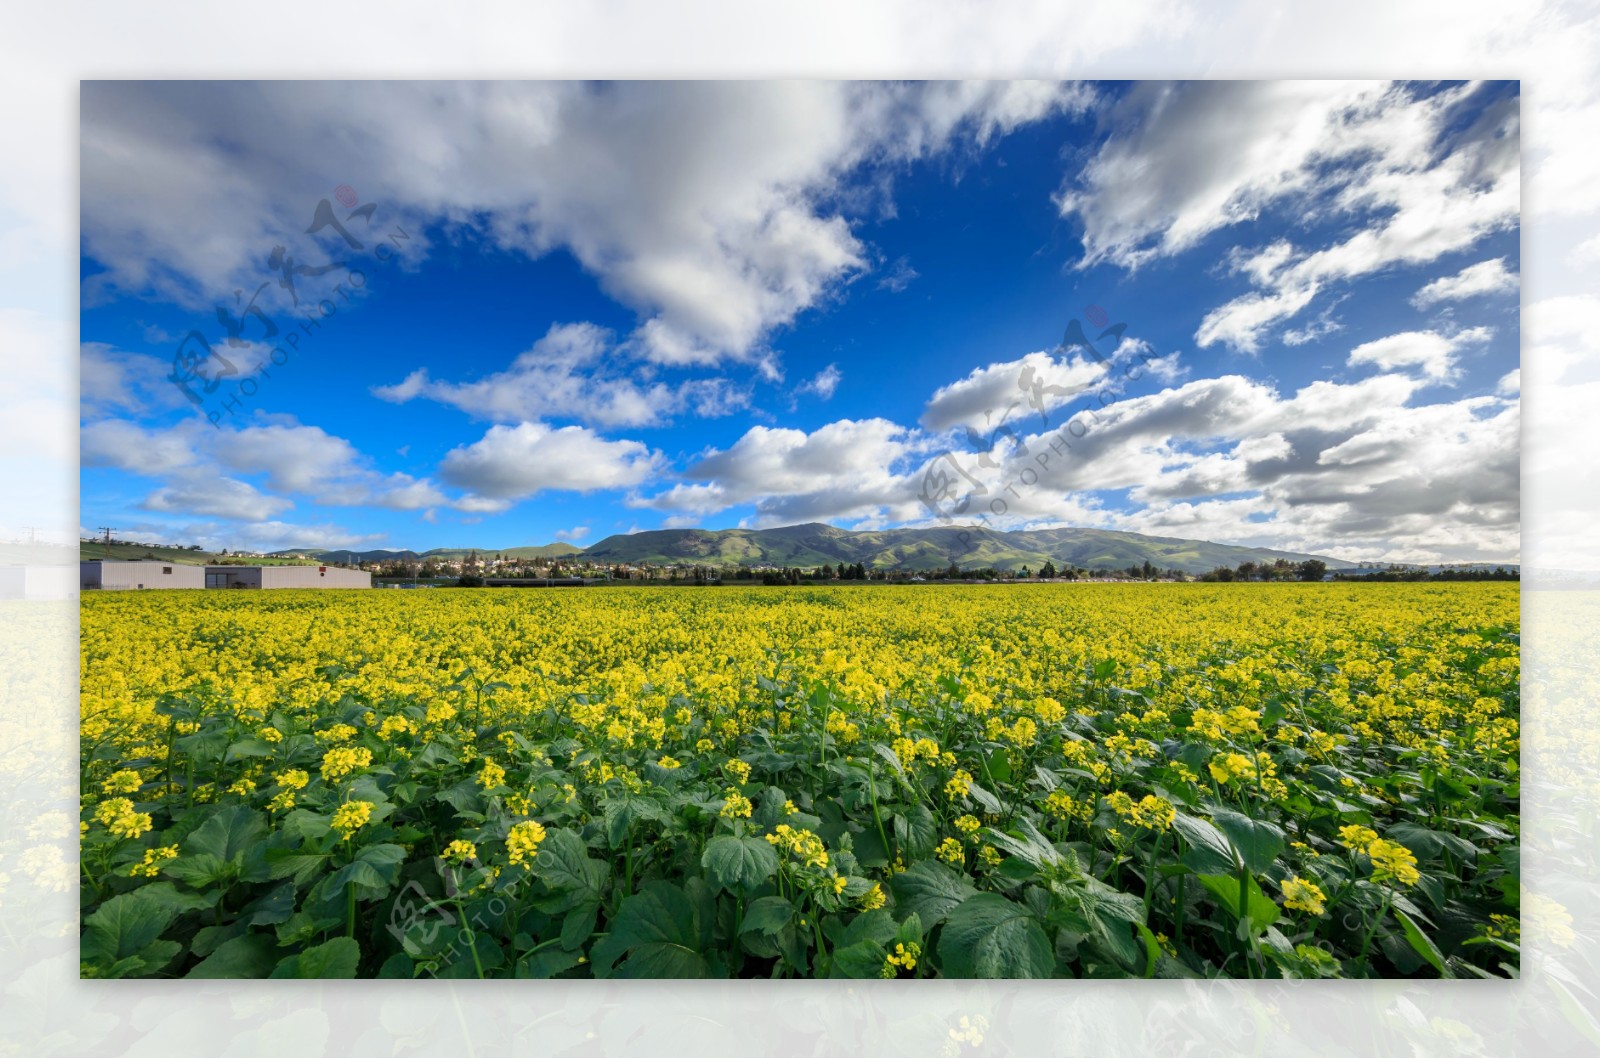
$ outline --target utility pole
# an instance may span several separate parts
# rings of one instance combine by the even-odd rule
[[[101,526],[96,529],[104,532],[105,536],[105,541],[106,559],[110,560],[111,554],[111,534],[114,528]]]

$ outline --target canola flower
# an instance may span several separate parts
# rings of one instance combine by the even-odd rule
[[[1349,943],[1331,931],[1330,899],[1344,879],[1405,889],[1428,879],[1481,916],[1480,935],[1507,938],[1518,898],[1490,885],[1517,830],[1514,800],[1521,740],[1514,585],[1166,586],[1076,586],[1070,608],[1057,587],[685,592],[634,589],[563,597],[490,591],[458,594],[101,595],[83,600],[81,867],[87,914],[119,889],[164,880],[184,895],[204,887],[204,863],[165,869],[214,811],[245,835],[260,827],[305,878],[299,895],[364,850],[397,889],[416,880],[435,898],[431,873],[471,861],[491,888],[500,870],[530,866],[553,840],[552,881],[583,858],[607,860],[599,935],[633,888],[702,872],[696,843],[768,841],[783,858],[775,876],[807,939],[826,919],[829,939],[866,913],[901,920],[923,872],[935,867],[981,892],[1020,899],[985,828],[1019,837],[1026,826],[1140,905],[1157,940],[1175,937],[1176,864],[1215,806],[1272,824],[1287,837],[1270,871],[1255,872],[1320,945]],[[1229,912],[1190,882],[1178,960],[1203,975],[1237,948]],[[1397,920],[1385,918],[1364,961],[1261,949],[1283,974],[1336,974],[1385,966]],[[1412,821],[1476,843],[1475,875],[1433,848],[1413,850],[1386,836]],[[1418,769],[1446,776],[1457,767],[1494,782],[1438,817]],[[378,887],[363,867],[353,938],[381,935]],[[234,883],[230,915],[266,894],[254,881]],[[1499,974],[1488,944],[1447,953]],[[344,852],[315,848],[316,820],[328,821]],[[29,852],[42,877],[73,866]],[[917,955],[920,976],[940,974],[939,955]],[[163,973],[181,977],[199,958],[186,953]],[[498,972],[519,966],[508,933]],[[1088,942],[1084,959],[1115,965]],[[816,832],[846,836],[830,851]]]
[[[1317,916],[1324,915],[1326,895],[1316,883],[1294,876],[1283,879],[1280,887],[1284,897],[1284,906],[1289,909],[1301,911]]]
[[[545,828],[536,821],[525,821],[512,825],[507,835],[506,842],[510,864],[514,866],[528,865],[537,853],[539,846],[547,836]]]
[[[365,826],[371,817],[374,806],[372,802],[357,800],[343,803],[332,815],[331,826],[340,833],[341,838],[348,841],[356,831]]]

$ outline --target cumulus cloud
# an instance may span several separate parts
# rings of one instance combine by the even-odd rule
[[[1061,359],[1041,350],[1019,359],[974,369],[969,375],[934,392],[921,415],[922,426],[935,433],[961,427],[988,432],[1017,422],[1035,413],[1046,413],[1059,409],[1100,382],[1106,375],[1106,365],[1076,357]]]
[[[166,379],[173,371],[171,361],[118,349],[106,343],[86,342],[79,346],[80,414],[85,420],[117,415],[145,416],[189,406],[180,390]]]
[[[256,521],[266,520],[294,506],[292,501],[262,493],[249,483],[221,476],[190,475],[177,484],[163,486],[150,494],[138,505],[145,510],[211,516],[235,520]]]
[[[909,462],[928,447],[928,439],[885,419],[845,420],[828,424],[813,432],[756,426],[726,450],[711,451],[684,472],[685,481],[657,494],[630,499],[632,505],[705,517],[738,505],[755,504],[757,527],[836,519],[890,518],[899,522],[925,515],[916,499],[916,481]]]
[[[649,478],[661,464],[661,457],[639,441],[609,440],[582,426],[553,427],[543,423],[522,423],[515,426],[498,425],[490,428],[479,441],[450,450],[439,467],[440,477],[448,484],[466,490],[488,510],[549,490],[586,492],[635,487]]]
[[[748,405],[749,392],[721,378],[698,378],[674,383],[641,381],[616,369],[630,359],[632,350],[617,345],[611,332],[590,323],[555,324],[532,347],[517,357],[507,369],[473,381],[456,383],[432,379],[426,369],[417,369],[399,383],[373,388],[374,396],[400,404],[421,397],[455,407],[477,417],[503,423],[569,418],[598,427],[657,425],[684,411],[703,417],[723,416]]]
[[[168,479],[140,504],[147,510],[258,520],[294,506],[285,494],[305,496],[316,503],[333,506],[369,506],[398,510],[414,510],[454,503],[433,482],[402,473],[382,474],[371,467],[370,460],[347,440],[285,417],[245,427],[217,430],[190,419],[171,427],[146,427],[126,419],[102,419],[86,424],[80,432],[80,457],[84,466],[113,468],[144,477]],[[242,480],[239,476],[262,476],[267,492]]]
[[[1441,302],[1462,300],[1470,297],[1516,290],[1521,278],[1506,267],[1504,257],[1473,264],[1453,275],[1438,278],[1419,289],[1410,301],[1417,309],[1426,309]]]
[[[726,358],[760,360],[766,335],[823,299],[843,279],[866,269],[870,254],[836,206],[862,178],[965,144],[981,146],[1025,123],[1090,103],[1089,92],[1073,85],[1009,81],[901,83],[790,80],[747,82],[461,82],[86,83],[82,101],[82,229],[86,251],[106,266],[105,286],[200,303],[244,285],[275,245],[286,245],[305,261],[321,261],[330,251],[301,232],[333,173],[378,206],[385,224],[412,222],[412,254],[426,253],[422,222],[437,220],[477,229],[505,249],[535,256],[563,247],[614,297],[640,314],[634,337],[645,356],[664,364],[712,364]]]
[[[1521,206],[1517,99],[1492,99],[1472,122],[1459,121],[1463,105],[1485,89],[1475,83],[1426,94],[1409,86],[1366,82],[1195,82],[1136,85],[1109,113],[1112,135],[1059,197],[1061,212],[1084,223],[1085,266],[1106,260],[1130,269],[1191,248],[1213,232],[1252,220],[1287,203],[1309,220],[1342,219],[1340,240],[1321,246],[1301,246],[1282,238],[1257,253],[1237,255],[1238,268],[1256,287],[1206,314],[1195,334],[1201,347],[1220,342],[1245,352],[1255,351],[1268,331],[1301,312],[1332,285],[1397,265],[1422,265],[1516,224]]]
[[[1493,334],[1489,329],[1478,327],[1447,335],[1432,330],[1403,332],[1361,344],[1352,350],[1347,361],[1350,366],[1373,365],[1385,371],[1407,367],[1417,367],[1427,378],[1444,381],[1454,375],[1457,353],[1463,346],[1488,340]]]
[[[556,531],[554,535],[556,539],[562,541],[577,542],[587,536],[590,532],[590,527],[586,526],[577,526],[570,529],[564,529]]]

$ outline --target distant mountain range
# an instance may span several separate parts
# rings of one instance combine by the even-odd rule
[[[940,570],[954,563],[965,569],[992,567],[1001,570],[1038,569],[1048,561],[1060,567],[1123,569],[1149,562],[1156,567],[1198,573],[1246,562],[1322,560],[1331,570],[1355,568],[1354,563],[1327,556],[1083,528],[1002,532],[973,527],[852,531],[818,523],[761,530],[656,530],[609,536],[584,550],[567,543],[498,549],[477,548],[478,555],[529,558],[579,558],[602,565],[622,564],[803,567],[859,563],[874,570]],[[442,548],[421,552],[406,550],[287,550],[273,555],[339,563],[464,558],[472,549]]]
[[[656,530],[609,536],[584,550],[567,542],[497,549],[438,548],[420,552],[411,550],[290,549],[272,553],[266,561],[346,563],[465,558],[474,549],[480,556],[555,559],[581,558],[602,565],[621,564],[802,567],[859,563],[874,570],[942,570],[953,563],[964,569],[991,567],[1001,570],[1038,569],[1048,561],[1059,567],[1123,569],[1149,562],[1156,567],[1198,573],[1246,562],[1322,560],[1330,570],[1354,569],[1358,564],[1331,557],[1178,538],[1081,528],[1002,532],[975,527],[953,527],[852,531],[818,523],[761,530]],[[203,563],[217,561],[216,553],[151,545],[113,544],[111,558]],[[82,558],[106,557],[102,544],[82,542]]]
[[[974,527],[850,531],[819,523],[763,530],[658,530],[610,536],[583,550],[583,558],[602,564],[630,563],[800,567],[859,563],[872,570],[942,569],[953,563],[964,569],[991,567],[1002,570],[1039,569],[1047,560],[1059,566],[1114,569],[1145,563],[1195,574],[1248,561],[1269,563],[1280,558],[1293,562],[1319,558],[1331,569],[1352,569],[1356,564],[1332,557],[1122,532],[1077,528],[1003,532]]]

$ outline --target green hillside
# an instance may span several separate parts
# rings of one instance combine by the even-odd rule
[[[598,563],[699,564],[721,566],[817,567],[826,564],[859,563],[876,570],[938,569],[954,563],[965,569],[991,566],[1002,570],[1037,569],[1045,563],[1086,568],[1124,568],[1145,563],[1195,574],[1248,561],[1321,559],[1332,569],[1350,568],[1356,564],[1330,557],[1113,531],[1076,528],[1008,532],[952,527],[854,532],[816,523],[768,530],[659,530],[607,537],[584,551],[584,558]]]

